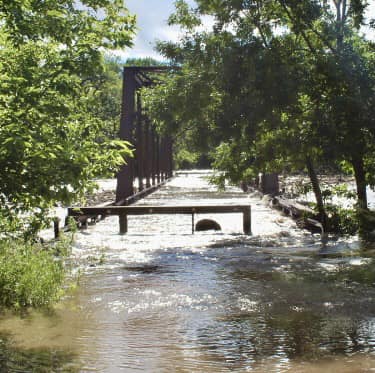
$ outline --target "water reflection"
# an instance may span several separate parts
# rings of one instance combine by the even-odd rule
[[[33,372],[49,373],[50,372],[67,372],[76,373],[80,372],[81,367],[77,363],[77,357],[73,352],[50,348],[23,348],[14,343],[10,334],[0,333],[0,371],[12,373],[20,372],[24,373]]]
[[[5,318],[0,324],[2,330],[6,329],[15,341],[14,346],[29,351],[32,346],[47,352],[49,342],[60,355],[60,367],[50,369],[69,371],[69,364],[82,364],[78,371],[119,372],[145,371],[150,372],[228,372],[232,371],[273,372],[366,372],[375,367],[375,274],[372,251],[363,249],[355,239],[326,239],[323,243],[320,236],[298,230],[290,219],[270,210],[261,200],[245,195],[233,187],[223,193],[208,185],[202,174],[176,177],[163,189],[144,200],[142,204],[229,203],[248,203],[252,205],[254,237],[241,235],[242,218],[237,214],[202,216],[215,219],[223,228],[222,233],[204,232],[190,235],[191,219],[185,216],[142,216],[129,218],[129,235],[118,236],[118,221],[114,216],[78,235],[73,257],[83,273],[79,290],[61,304],[55,316],[41,316],[28,324]],[[24,362],[23,354],[12,360]],[[39,372],[45,369],[42,360]]]

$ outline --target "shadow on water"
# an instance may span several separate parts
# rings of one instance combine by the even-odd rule
[[[274,314],[268,313],[261,315],[231,315],[220,319],[208,328],[199,331],[202,348],[213,351],[224,345],[232,357],[242,357],[254,362],[275,356],[283,357],[289,360],[302,359],[306,361],[311,361],[323,358],[348,355],[355,353],[374,351],[374,340],[371,336],[371,331],[367,330],[366,335],[364,328],[371,328],[357,321],[341,317],[328,319],[312,312],[297,311]]]
[[[131,273],[134,272],[134,273],[147,274],[156,274],[171,273],[176,272],[167,266],[162,266],[158,265],[146,264],[148,265],[136,266],[126,266],[122,267],[122,269]]]
[[[13,373],[27,373],[36,372],[40,373],[61,372],[77,373],[81,371],[77,361],[77,356],[71,352],[49,348],[23,348],[18,346],[12,339],[11,334],[0,332],[0,372]]]

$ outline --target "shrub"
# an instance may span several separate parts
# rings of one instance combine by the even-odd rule
[[[2,239],[0,242],[0,306],[10,308],[18,309],[30,307],[38,307],[49,306],[59,298],[62,294],[62,286],[65,276],[65,268],[63,259],[56,256],[54,251],[46,248],[40,244],[37,244],[15,239]],[[55,248],[61,252],[61,248]]]
[[[358,211],[358,218],[360,225],[360,233],[362,237],[363,238],[370,241],[374,241],[375,239],[375,211],[360,209]]]
[[[328,231],[331,232],[348,235],[353,235],[357,233],[359,229],[359,223],[356,209],[350,208],[343,208],[339,206],[335,205],[326,205],[326,209],[328,216]]]

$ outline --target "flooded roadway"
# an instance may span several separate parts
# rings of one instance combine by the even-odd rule
[[[125,236],[118,235],[118,218],[111,217],[77,234],[72,255],[81,272],[78,289],[63,300],[54,311],[47,314],[38,312],[21,317],[3,315],[0,324],[0,372],[11,372],[242,372],[375,372],[375,272],[372,250],[353,240],[333,240],[322,242],[320,237],[298,230],[291,220],[270,209],[256,196],[250,197],[234,187],[220,193],[206,181],[202,173],[179,175],[160,190],[139,203],[144,204],[252,204],[252,236],[242,235],[242,214],[198,215],[196,220],[209,217],[217,220],[223,229],[221,233],[201,232],[191,235],[191,217],[182,215],[129,216],[129,233]]]

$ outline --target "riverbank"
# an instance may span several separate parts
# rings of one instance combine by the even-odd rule
[[[296,220],[297,225],[301,228],[306,229],[314,233],[316,232],[343,235],[355,235],[359,233],[367,240],[374,240],[375,236],[375,192],[369,186],[367,189],[369,211],[365,210],[357,210],[355,206],[357,198],[354,178],[348,176],[338,175],[319,175],[320,185],[326,216],[325,224],[321,221],[321,217],[314,208],[316,203],[310,180],[307,175],[300,174],[296,175],[279,175],[280,194],[274,196],[270,201],[270,205]]]
[[[326,195],[326,199],[334,204],[340,205],[344,208],[351,208],[355,202],[355,182],[354,177],[342,175],[317,175],[320,181],[322,192]],[[303,175],[280,175],[279,178],[280,188],[281,194],[287,198],[291,198],[304,203],[315,202],[314,194],[312,193],[310,180],[307,175]],[[375,191],[367,186],[368,205],[370,209],[375,209]],[[345,186],[348,192],[353,195],[353,199],[343,195],[345,192]],[[336,193],[334,191],[335,187],[338,189]],[[340,193],[340,187],[341,189],[341,196]]]

